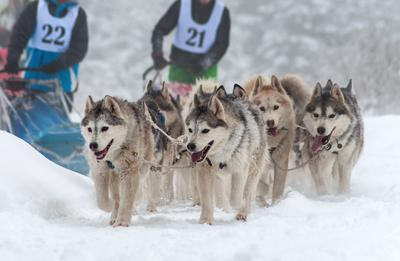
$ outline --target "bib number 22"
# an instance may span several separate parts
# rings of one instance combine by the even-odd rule
[[[187,45],[192,46],[196,46],[200,48],[204,46],[203,45],[205,35],[205,31],[201,31],[201,32],[198,31],[194,28],[190,28],[189,27],[188,32],[190,35],[189,39],[186,42]]]
[[[48,44],[53,44],[61,46],[64,45],[64,40],[65,32],[66,32],[65,28],[61,26],[57,26],[53,27],[52,25],[48,24],[44,24],[42,28],[44,31],[44,35],[42,39],[42,42]]]

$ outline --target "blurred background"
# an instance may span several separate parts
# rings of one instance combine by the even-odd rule
[[[249,0],[224,0],[230,11],[232,24],[230,46],[219,67],[219,81],[230,89],[234,82],[243,83],[249,76],[261,73],[266,75],[292,73],[300,75],[312,89],[318,80],[324,84],[328,78],[344,86],[351,77],[363,110],[369,114],[381,114],[400,113],[400,1],[395,0]],[[90,47],[88,55],[81,66],[80,89],[75,101],[78,108],[83,107],[84,101],[89,94],[98,99],[107,94],[115,95],[129,99],[138,99],[142,94],[143,82],[141,76],[143,71],[152,65],[150,39],[153,28],[158,20],[173,2],[172,0],[147,0],[89,1],[81,1],[88,14],[90,34]],[[168,54],[172,34],[164,44],[164,53]]]

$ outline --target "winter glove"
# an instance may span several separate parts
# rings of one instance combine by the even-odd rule
[[[161,70],[167,66],[168,65],[168,61],[164,58],[163,54],[159,52],[153,52],[152,55],[152,57],[155,69],[157,70]]]
[[[48,74],[53,74],[59,71],[60,69],[57,63],[58,62],[52,62],[47,64],[46,64],[41,67],[40,70],[41,71]]]
[[[4,70],[8,73],[13,74],[17,74],[19,72],[19,68],[18,63],[17,61],[10,61],[5,65]]]

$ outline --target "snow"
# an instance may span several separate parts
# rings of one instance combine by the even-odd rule
[[[48,161],[23,141],[4,132],[0,132],[0,260],[97,260],[292,260],[400,260],[400,176],[398,172],[398,162],[400,154],[400,139],[398,132],[400,116],[384,116],[366,118],[366,145],[362,157],[353,174],[351,195],[345,196],[329,196],[314,198],[307,197],[294,189],[289,191],[286,198],[274,207],[262,208],[256,207],[246,223],[234,221],[234,211],[227,213],[216,210],[216,223],[212,226],[197,224],[200,209],[191,206],[189,202],[177,202],[167,207],[162,207],[155,215],[140,209],[129,228],[113,228],[108,225],[108,215],[97,209],[94,200],[93,184],[90,179],[62,168]]]

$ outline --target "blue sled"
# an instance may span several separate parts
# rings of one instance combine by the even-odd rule
[[[9,132],[21,138],[30,144],[50,160],[64,167],[85,175],[89,174],[89,168],[83,152],[84,145],[84,141],[80,131],[80,125],[70,120],[67,105],[69,101],[67,100],[58,84],[58,80],[44,81],[27,81],[19,79],[1,81],[0,98],[0,128]],[[38,84],[49,87],[47,92],[34,90]]]

